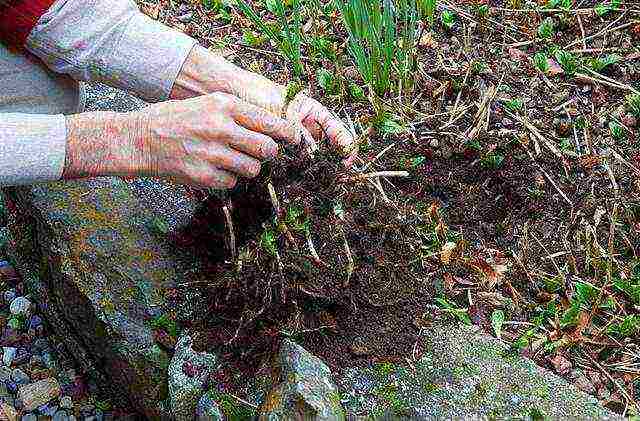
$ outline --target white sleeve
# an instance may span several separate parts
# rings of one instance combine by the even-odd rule
[[[0,113],[0,186],[25,185],[34,183],[60,180],[64,167],[65,162],[67,130],[65,117],[61,115],[46,115],[11,113]]]
[[[192,38],[153,20],[140,12],[133,0],[57,0],[39,20],[27,39],[26,48],[45,62],[48,67],[57,72],[68,74],[77,80],[102,82],[131,92],[150,102],[162,101],[167,99],[184,62],[196,42]]]

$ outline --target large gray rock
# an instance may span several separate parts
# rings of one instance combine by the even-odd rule
[[[259,411],[259,419],[266,421],[289,420],[298,419],[324,421],[337,421],[345,419],[345,414],[340,402],[340,396],[332,378],[330,369],[318,358],[314,356],[292,341],[285,339],[281,345],[272,369],[274,373],[274,386],[265,399]]]
[[[181,333],[174,324],[176,309],[169,300],[171,287],[192,276],[202,264],[195,257],[175,248],[163,233],[183,228],[192,217],[196,204],[180,187],[148,180],[127,181],[104,178],[80,182],[58,183],[6,190],[10,203],[11,250],[18,269],[26,279],[29,292],[41,306],[41,310],[81,367],[100,379],[97,383],[111,385],[113,396],[127,398],[134,407],[151,419],[171,419],[171,406],[184,417],[188,417],[204,384],[200,377],[192,383],[178,376],[188,360],[198,358],[182,340],[175,355],[172,349]],[[319,419],[341,419],[341,404],[347,416],[410,417],[422,419],[488,417],[503,418],[545,415],[552,417],[590,419],[611,417],[594,399],[522,357],[508,354],[503,344],[466,327],[436,325],[423,331],[423,355],[415,360],[409,355],[405,364],[378,364],[370,367],[348,368],[336,380],[337,389],[329,382],[332,377],[324,364],[293,343],[286,341],[276,358],[280,372],[271,387],[255,387],[248,405],[217,388],[209,390],[212,411],[218,407],[228,419],[248,419],[261,406],[260,413],[265,417],[275,414],[293,414],[299,402]],[[119,93],[97,94],[89,90],[89,107],[120,109],[140,105],[136,101],[122,102]],[[188,405],[181,407],[175,398],[183,391],[188,391]],[[174,392],[173,405],[169,389]]]

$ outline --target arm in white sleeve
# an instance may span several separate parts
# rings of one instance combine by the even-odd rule
[[[10,113],[0,113],[0,186],[25,185],[34,183],[60,180],[64,168],[65,160],[67,132],[65,117],[61,115],[45,115]]]
[[[57,0],[40,19],[27,38],[26,48],[41,59],[54,71],[67,74],[78,80],[102,82],[131,92],[150,102],[164,101],[168,98],[178,73],[195,43],[193,39],[182,33],[171,29],[142,14],[132,0]]]

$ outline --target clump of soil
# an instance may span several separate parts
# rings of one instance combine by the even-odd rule
[[[372,179],[346,171],[339,157],[323,152],[310,162],[293,159],[266,167],[259,178],[242,184],[226,195],[199,191],[191,192],[203,199],[201,208],[194,216],[193,223],[175,238],[181,245],[193,247],[206,264],[204,273],[196,274],[211,306],[196,326],[200,332],[199,347],[222,350],[243,357],[250,353],[268,352],[281,335],[292,335],[336,368],[361,357],[391,359],[407,354],[415,344],[418,328],[414,322],[434,296],[433,279],[428,274],[437,271],[437,264],[429,268],[428,258],[421,258],[427,234],[433,232],[434,222],[426,210],[421,210],[411,203],[400,203],[382,199]],[[223,210],[224,205],[230,210],[236,250],[231,249],[229,225]]]

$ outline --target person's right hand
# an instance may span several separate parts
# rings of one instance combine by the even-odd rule
[[[230,188],[234,186],[238,176],[254,177],[259,173],[261,160],[274,158],[278,152],[278,146],[274,139],[293,144],[304,142],[308,145],[313,141],[308,131],[301,126],[275,116],[263,109],[245,102],[229,94],[216,93],[188,99],[155,104],[136,112],[123,114],[109,113],[86,113],[68,117],[68,143],[64,179],[102,175],[133,176],[158,176],[182,183],[217,188]]]

